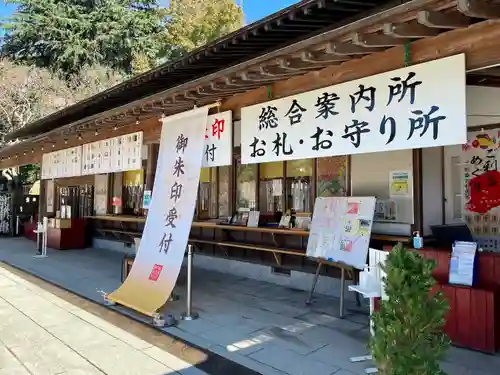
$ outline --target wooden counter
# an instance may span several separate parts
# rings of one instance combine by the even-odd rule
[[[224,225],[213,222],[198,222],[194,221],[192,224],[192,228],[212,229],[216,229],[228,231],[253,232],[256,233],[267,233],[277,235],[285,235],[307,237],[309,236],[309,231],[292,229],[287,229],[275,227],[250,227],[231,225]],[[129,223],[145,223],[146,219],[145,217],[141,217],[125,215],[103,215],[101,216],[89,216],[88,219]],[[371,240],[395,243],[400,242],[407,244],[411,242],[411,236],[399,236],[389,235],[371,234]]]
[[[87,216],[86,218],[88,219],[106,221],[120,222],[141,223],[145,223],[146,219],[146,217],[141,217],[129,215],[100,215],[96,216]]]
[[[85,236],[86,232],[86,219],[71,219],[71,228],[47,228],[47,244],[49,248],[59,250],[82,249],[86,247],[86,240]],[[36,242],[36,234],[33,232],[36,228],[36,224],[27,222],[24,225],[24,236]]]

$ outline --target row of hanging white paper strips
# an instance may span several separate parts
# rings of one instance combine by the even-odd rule
[[[48,179],[70,177],[75,176],[116,172],[142,169],[142,161],[143,131],[125,135],[99,141],[84,145],[49,153],[43,155],[42,166],[42,179]]]

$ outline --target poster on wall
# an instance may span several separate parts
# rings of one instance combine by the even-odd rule
[[[111,143],[112,149],[112,171],[117,172],[119,172],[123,170],[122,156],[122,138],[123,137],[120,136],[116,137],[111,140],[112,144]]]
[[[205,134],[204,152],[203,157],[202,167],[212,167],[232,165],[233,136],[232,111],[223,112],[208,116]]]
[[[241,142],[242,164],[261,163],[266,162],[385,151],[462,144],[466,141],[466,102],[465,55],[461,54],[376,75],[243,108],[241,112]],[[450,84],[442,85],[443,80]]]
[[[362,270],[366,264],[375,208],[375,197],[317,197],[315,204],[307,248],[307,256],[345,264]]]
[[[71,163],[70,172],[71,176],[81,176],[82,174],[82,146],[77,146],[72,149],[71,156]]]
[[[389,190],[390,198],[398,197],[403,198],[410,198],[412,195],[411,186],[412,186],[411,182],[412,174],[410,171],[390,171],[389,182]]]
[[[130,273],[125,281],[118,289],[106,297],[110,300],[144,314],[151,316],[165,304],[175,285],[182,265],[193,218],[198,192],[208,108],[202,107],[163,119],[158,161],[150,207],[140,245]]]
[[[94,200],[94,211],[95,215],[106,215],[108,212],[108,204],[109,198],[108,200],[109,188],[109,179],[108,175],[104,174],[98,174],[100,175],[95,175],[94,180],[95,187]]]
[[[106,139],[104,140],[103,140],[101,145],[102,151],[102,169],[101,173],[109,173],[112,171],[111,164],[111,150],[110,143],[111,145],[110,139]]]
[[[42,157],[42,174],[41,172],[42,179],[52,179],[76,176],[80,176],[82,172],[82,145],[45,154]]]
[[[152,192],[151,190],[145,190],[143,196],[143,209],[148,209],[150,208]]]
[[[55,189],[55,185],[53,180],[48,180],[47,182],[46,189],[47,187],[46,194],[46,212],[49,213],[54,213],[54,201]]]
[[[481,239],[492,239],[499,236],[500,220],[500,172],[498,168],[498,162],[500,143],[500,131],[496,129],[468,133],[467,143],[463,144],[460,156],[462,182],[462,215],[475,237]],[[487,242],[480,242],[481,247],[490,249]]]
[[[49,174],[49,170],[48,166],[49,163],[48,154],[43,154],[42,157],[41,176],[42,179],[48,179]]]

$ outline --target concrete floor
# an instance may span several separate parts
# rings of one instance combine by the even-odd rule
[[[314,304],[309,307],[304,304],[308,293],[276,285],[210,271],[195,269],[193,281],[193,308],[200,313],[200,320],[188,322],[179,322],[178,326],[164,329],[166,333],[262,374],[277,375],[332,375],[362,374],[367,363],[350,363],[348,357],[365,354],[368,334],[368,318],[366,314],[349,312],[344,320],[338,318],[338,300],[318,295]],[[24,239],[0,239],[0,260],[17,267],[102,304],[102,293],[114,290],[120,283],[120,275],[122,254],[104,250],[91,249],[59,252],[49,250],[49,257],[45,259],[33,259],[34,244]],[[500,364],[500,357],[453,348],[442,368],[450,375],[497,375]],[[181,274],[177,291],[182,299],[167,305],[168,312],[177,316],[184,310],[185,276]],[[232,374],[232,372],[211,369],[210,374]],[[136,319],[144,318],[122,309]],[[355,306],[348,303],[348,311],[354,310]]]
[[[146,374],[157,375],[206,375],[206,373],[170,353],[160,346],[146,341],[87,311],[81,307],[70,303],[6,268],[0,267],[0,374],[9,375],[104,375],[142,375]]]

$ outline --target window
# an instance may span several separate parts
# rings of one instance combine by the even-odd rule
[[[280,161],[281,162],[275,162],[263,163],[259,165],[259,211],[263,214],[271,214],[277,212],[283,212],[283,185],[284,163]]]
[[[219,190],[218,197],[218,212],[219,218],[231,216],[231,212],[230,201],[232,197],[231,194],[231,183],[230,185],[231,178],[231,174],[232,170],[231,166],[218,167],[218,185]]]
[[[317,197],[339,197],[346,196],[347,190],[347,156],[335,156],[331,157],[317,158]]]
[[[218,214],[217,189],[217,168],[201,168],[200,179],[199,193],[198,204],[199,208],[198,215],[201,219],[213,218],[217,218]]]
[[[142,208],[142,203],[144,183],[144,170],[133,170],[131,171],[127,171],[123,173],[123,186],[122,205],[122,209],[124,214],[132,214],[136,215],[140,213]]]
[[[312,181],[314,161],[313,159],[304,159],[300,160],[288,161],[286,164],[286,180],[287,202],[287,209],[291,209],[297,212],[312,212],[313,198],[312,185]]]
[[[445,208],[445,224],[459,223],[463,222],[464,206],[467,199],[464,195],[464,174],[465,170],[464,165],[467,163],[463,159],[463,152],[461,146],[446,146],[444,149],[444,190],[445,194],[444,198]]]
[[[239,158],[236,163],[236,210],[241,208],[245,208],[256,209],[256,194],[257,176],[258,168],[257,164],[247,164],[245,165],[241,164]]]

